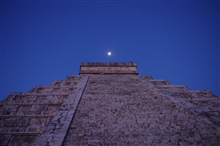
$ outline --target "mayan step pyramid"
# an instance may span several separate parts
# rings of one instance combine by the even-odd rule
[[[130,145],[134,146],[139,145],[148,145],[152,146],[157,145],[167,146],[176,145],[184,146],[189,145],[220,145],[220,99],[210,92],[205,90],[201,91],[191,90],[183,85],[171,85],[167,80],[156,80],[148,75],[138,75],[136,63],[132,62],[122,63],[92,63],[86,62],[80,64],[80,70],[79,75],[75,75],[67,76],[65,80],[56,80],[47,86],[39,86],[35,87],[28,92],[17,93],[13,93],[0,102],[0,146],[7,146],[31,145],[42,146],[62,146],[101,145],[111,145],[115,146]]]

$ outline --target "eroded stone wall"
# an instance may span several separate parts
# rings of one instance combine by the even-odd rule
[[[0,145],[4,146],[21,145],[36,145],[40,146],[45,145],[61,145],[65,146],[80,145],[184,145],[220,145],[220,99],[208,91],[198,91],[190,90],[186,85],[171,85],[167,80],[155,80],[150,76],[124,75],[100,75],[95,74],[91,75],[68,76],[65,80],[56,80],[48,86],[38,86],[25,93],[12,93],[7,98],[0,102]],[[116,64],[110,64],[111,67]]]
[[[70,76],[65,79],[67,80],[58,81],[54,81],[51,85],[47,86],[39,86],[35,87],[27,93],[14,93],[10,94],[7,98],[0,102],[0,146],[22,145],[26,145],[28,146],[33,144],[38,136],[42,134],[48,125],[50,121],[59,110],[62,104],[73,90],[78,82],[81,76]]]
[[[187,90],[187,87],[181,85],[179,86],[171,86],[167,81],[161,80],[157,81],[153,80],[149,81],[149,77],[106,75],[98,76],[90,76],[89,81],[83,95],[75,116],[68,131],[67,135],[63,144],[64,146],[77,145],[219,145],[220,134],[217,126],[192,112],[190,108],[173,99],[170,94],[177,90]],[[173,91],[170,93],[166,93],[164,92],[169,89]],[[206,105],[203,110],[209,107],[211,105]],[[216,99],[218,104],[220,102]]]

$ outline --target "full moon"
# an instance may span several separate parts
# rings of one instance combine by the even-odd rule
[[[108,56],[111,56],[111,52],[108,52]]]

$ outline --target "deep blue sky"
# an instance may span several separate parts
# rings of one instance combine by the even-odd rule
[[[166,79],[173,84],[186,84],[190,89],[200,90],[204,89],[211,90],[215,95],[219,96],[219,85],[220,81],[219,77],[220,31],[220,3],[217,1],[179,1],[175,0],[167,1],[115,1],[101,2],[95,1],[89,2],[57,1],[55,2],[42,0],[40,1],[16,1],[9,0],[1,2],[1,90],[1,100],[12,92],[25,92],[37,85],[48,85],[54,80],[62,80],[68,75],[73,74],[77,75],[79,71],[79,66],[80,62],[123,62],[132,61],[137,62],[139,74],[147,74],[156,79]],[[112,57],[107,56],[107,51],[112,51]]]

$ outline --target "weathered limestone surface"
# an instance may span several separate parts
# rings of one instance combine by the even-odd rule
[[[191,90],[186,87],[187,86],[181,85],[158,85],[155,81],[149,80],[150,82],[154,84],[154,88],[158,90],[157,91],[161,93],[172,100],[173,101],[184,107],[188,110],[193,113],[207,122],[211,124],[214,124],[220,133],[220,101],[218,97],[217,97],[209,91],[205,90]],[[151,84],[147,83],[145,83],[149,85]]]
[[[25,93],[12,93],[7,98],[0,102],[0,146],[23,146],[38,145],[36,146],[49,145],[54,146],[61,145],[65,146],[82,145],[167,145],[178,145],[182,146],[191,145],[220,145],[220,99],[208,91],[198,91],[190,90],[186,85],[171,85],[167,80],[155,80],[151,76],[147,75],[138,76],[136,63],[130,62],[126,63],[81,63],[79,76],[69,76],[64,80],[56,80],[48,86],[37,86]]]
[[[60,81],[55,81],[49,86],[39,86],[35,87],[27,93],[14,93],[10,94],[7,98],[0,102],[0,146],[25,145],[29,146],[33,144],[38,136],[42,134],[48,125],[50,121],[59,110],[61,105],[65,102],[68,96],[73,90],[78,82],[81,76],[67,76],[66,80]]]
[[[86,75],[93,74],[121,74],[126,75],[124,74],[131,75],[136,75],[138,74],[137,70],[137,66],[136,63],[132,62],[120,62],[122,63],[115,62],[109,63],[93,62],[87,62],[85,63],[81,63],[80,66],[80,73],[78,74],[88,74]]]
[[[76,110],[81,97],[87,82],[88,78],[88,76],[82,76],[72,93],[69,94],[69,95],[61,106],[60,109],[53,118],[48,125],[43,134],[38,137],[35,143],[36,146],[49,146],[47,145],[53,146],[58,145],[62,145],[64,139],[66,135],[68,129]]]
[[[170,98],[170,94],[164,94],[160,87],[150,81],[145,78],[134,76],[106,75],[97,75],[95,76],[90,76],[89,80],[74,118],[69,129],[63,145],[65,146],[76,145],[220,145],[220,134],[217,126],[199,117],[190,111],[185,105],[181,105],[181,102],[177,102]],[[183,86],[177,86],[177,90],[182,90]],[[161,81],[166,85],[167,85],[167,82]]]

